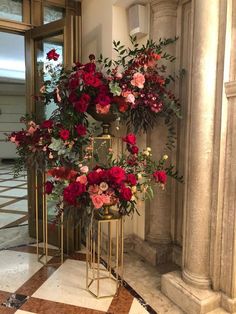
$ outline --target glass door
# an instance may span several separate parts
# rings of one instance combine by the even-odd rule
[[[37,124],[50,117],[52,112],[56,109],[56,104],[52,103],[46,106],[38,104],[35,99],[34,95],[38,95],[44,80],[47,79],[47,74],[43,73],[48,62],[46,55],[53,47],[60,56],[57,62],[62,63],[65,68],[71,68],[74,56],[73,53],[73,17],[66,17],[66,18],[40,26],[26,32],[26,61],[27,111],[30,116],[34,115],[37,122]],[[29,198],[29,232],[31,237],[36,237],[35,218],[35,212],[36,204],[38,205],[39,213],[39,222],[40,226],[39,234],[42,234],[42,229],[43,215],[42,210],[45,200],[45,196],[42,189],[43,177],[38,170],[36,177],[36,169],[31,169],[28,174]],[[58,240],[58,236],[53,225],[53,219],[55,216],[55,204],[51,203],[47,201],[48,215],[48,235],[49,243],[53,244],[57,244]],[[78,247],[78,230],[71,230],[74,228],[70,228],[70,230],[65,230],[67,240],[64,246],[67,251],[71,251]],[[36,190],[36,178],[38,187]]]

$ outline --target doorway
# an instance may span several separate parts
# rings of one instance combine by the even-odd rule
[[[6,248],[12,246],[28,243],[30,239],[28,235],[28,207],[27,184],[27,172],[22,172],[19,177],[15,178],[13,174],[14,162],[17,157],[15,145],[6,141],[6,134],[20,130],[25,126],[20,122],[20,118],[26,114],[25,79],[25,49],[24,36],[16,34],[4,32],[0,32],[0,40],[1,44],[0,49],[0,143],[1,147],[0,152],[0,249]]]

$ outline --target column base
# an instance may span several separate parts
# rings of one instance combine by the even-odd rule
[[[189,314],[202,314],[207,313],[214,310],[220,306],[220,302],[221,298],[220,293],[216,293],[209,289],[204,290],[195,288],[190,285],[185,283],[182,279],[180,271],[173,271],[175,272],[168,273],[162,276],[161,281],[161,289],[163,293],[177,305],[185,312]]]
[[[236,298],[230,298],[226,295],[222,293],[221,302],[221,306],[230,313],[236,313]]]
[[[172,245],[170,244],[161,244],[153,243],[149,241],[145,241],[137,236],[136,235],[132,235],[129,239],[129,247],[132,247],[132,251],[133,250],[147,261],[154,266],[159,265],[157,264],[170,263],[172,260]],[[125,239],[125,243],[127,242]]]

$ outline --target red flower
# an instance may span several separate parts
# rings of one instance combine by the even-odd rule
[[[139,148],[137,146],[133,145],[130,149],[131,153],[134,154],[138,154],[139,150]]]
[[[104,93],[101,94],[101,92],[95,100],[95,103],[100,104],[102,106],[108,106],[106,105],[110,104],[111,100],[111,98],[107,95]]]
[[[76,102],[78,99],[78,97],[75,92],[72,92],[69,96],[69,101],[72,103]]]
[[[69,186],[64,189],[63,194],[64,200],[68,203],[72,205],[76,205],[77,201],[77,197],[81,195],[86,191],[86,187],[85,185],[80,183],[81,182],[74,182],[69,185]]]
[[[52,182],[48,181],[45,183],[45,193],[47,194],[51,194],[53,190],[54,186]]]
[[[95,171],[91,171],[93,172],[88,173],[87,177],[88,181],[88,183],[92,185],[97,184],[99,183],[100,179],[100,177],[99,172]]]
[[[85,85],[95,87],[99,87],[101,85],[101,81],[93,74],[95,73],[89,72],[85,72],[83,75],[83,77]]]
[[[52,60],[57,61],[60,55],[57,53],[56,54],[56,49],[54,48],[47,53],[47,58],[49,61]]]
[[[88,103],[84,102],[86,101],[80,100],[76,102],[75,101],[74,106],[76,111],[82,113],[86,112],[88,107]]]
[[[90,63],[85,64],[84,67],[84,71],[88,72],[92,73],[90,72],[94,73],[96,69],[96,67],[95,63],[90,62]]]
[[[112,167],[109,171],[109,177],[111,181],[117,184],[121,184],[126,178],[126,174],[124,169],[120,167],[116,166]]]
[[[127,111],[129,107],[128,103],[124,102],[124,103],[119,104],[119,110],[122,114],[123,113]]]
[[[120,193],[121,198],[127,201],[130,201],[132,196],[132,192],[131,189],[124,186],[122,186]]]
[[[129,143],[127,144],[135,145],[136,143],[136,136],[132,133],[130,133],[126,135],[127,136],[122,138],[123,141]]]
[[[49,119],[50,120],[47,120],[43,121],[43,122],[40,127],[43,128],[52,128],[53,124],[53,121]]]
[[[167,180],[167,176],[165,171],[164,170],[160,171],[162,170],[158,170],[154,172],[153,175],[154,178],[156,182],[159,182],[165,184]]]
[[[70,134],[69,130],[65,129],[61,129],[59,132],[59,135],[61,139],[66,140],[69,138]]]
[[[87,130],[85,126],[81,124],[80,124],[76,126],[76,129],[78,136],[82,136],[86,135],[86,132]]]
[[[127,183],[128,181],[131,185],[135,186],[137,183],[137,182],[136,178],[134,174],[127,174]]]

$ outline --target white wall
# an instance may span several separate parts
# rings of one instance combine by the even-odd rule
[[[122,44],[129,46],[130,44],[128,26],[128,22],[127,5],[133,4],[135,1],[128,1],[126,6],[124,2],[105,0],[82,0],[82,62],[88,62],[88,55],[93,52],[97,57],[101,53],[106,57],[110,57],[115,58],[116,54],[113,50],[112,41],[116,41],[120,40]],[[144,240],[145,236],[145,203],[140,201],[138,207],[139,207],[140,217],[135,213],[133,217],[125,217],[125,227],[124,225],[125,236],[135,234]],[[115,127],[113,130],[113,134],[117,137],[124,135],[125,127],[119,132],[116,132]],[[146,146],[146,136],[142,136],[139,141],[142,148]],[[146,42],[148,36],[145,36],[139,41],[141,44]],[[114,142],[114,146],[117,147],[117,143]],[[113,1],[115,5],[111,5]]]
[[[25,87],[25,81],[19,82],[12,82],[11,84],[9,78],[7,82],[2,82],[0,78],[0,159],[7,158],[17,158],[16,152],[15,145],[10,142],[5,142],[6,138],[5,133],[9,133],[20,130],[25,126],[19,122],[20,118],[26,113]]]

